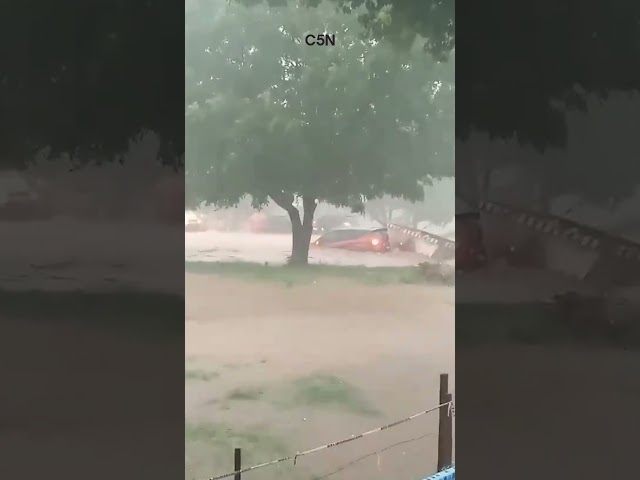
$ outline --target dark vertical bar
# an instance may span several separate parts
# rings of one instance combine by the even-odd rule
[[[241,448],[235,448],[234,457],[234,471],[238,471],[242,469],[241,452]],[[237,473],[234,477],[234,480],[241,480],[241,473]]]
[[[442,471],[452,465],[452,448],[453,444],[452,437],[453,433],[452,422],[452,416],[448,413],[450,412],[449,405],[445,405],[440,408],[439,413],[438,458],[437,470]],[[452,397],[448,390],[448,374],[441,374],[440,377],[439,404],[444,404],[451,401]]]

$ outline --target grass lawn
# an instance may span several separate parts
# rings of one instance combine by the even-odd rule
[[[372,285],[415,284],[425,284],[425,279],[417,267],[412,266],[402,267],[378,267],[322,265],[294,266],[271,265],[258,263],[242,262],[201,262],[185,261],[185,273],[227,276],[245,280],[258,281],[275,281],[290,286],[313,283],[315,281],[326,279],[346,279]]]
[[[287,442],[287,438],[272,434],[265,424],[255,425],[250,428],[237,428],[229,424],[211,422],[196,422],[188,417],[185,421],[185,478],[197,480],[233,470],[232,460],[235,447],[242,448],[243,465],[247,466],[292,455],[295,451]],[[223,410],[244,406],[251,409],[254,404],[265,402],[278,410],[289,410],[302,409],[301,413],[294,413],[293,417],[302,416],[302,412],[323,409],[351,414],[374,416],[380,414],[370,403],[360,389],[341,378],[325,374],[313,374],[280,383],[241,386],[227,392],[220,406]],[[309,476],[301,466],[294,467],[291,460],[256,472],[255,476],[269,480],[281,479],[296,480],[308,480],[318,477]],[[204,381],[201,377],[193,380]]]
[[[243,467],[291,455],[291,451],[283,440],[258,427],[254,427],[249,431],[239,431],[228,425],[217,423],[193,423],[185,420],[185,479],[197,480],[229,472],[234,470],[233,459],[234,447],[242,448]],[[291,461],[272,468],[266,468],[258,474],[262,473],[262,477],[271,480],[277,478],[288,478],[293,480],[298,478]]]
[[[246,386],[233,389],[226,396],[223,403],[223,408],[230,408],[231,402],[242,401],[265,401],[279,408],[285,409],[308,408],[326,408],[343,411],[354,414],[375,416],[379,414],[360,390],[345,380],[331,375],[315,374],[295,379],[290,383],[279,385]]]

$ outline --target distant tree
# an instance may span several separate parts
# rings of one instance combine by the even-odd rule
[[[385,43],[360,38],[357,16],[337,12],[328,4],[312,10],[291,7],[247,9],[237,5],[225,6],[223,14],[214,2],[201,3],[193,25],[186,24],[186,123],[187,189],[191,202],[208,202],[224,207],[235,205],[250,194],[254,207],[262,207],[270,199],[290,215],[293,237],[291,263],[307,263],[314,212],[319,201],[362,211],[364,200],[387,195],[415,201],[423,199],[422,181],[428,177],[453,176],[453,130],[454,75],[453,64],[439,63],[422,54],[421,48],[398,53]],[[304,44],[304,33],[317,30],[319,25],[337,35],[336,47],[310,47]]]
[[[454,219],[455,211],[455,181],[450,181],[446,183],[442,182],[434,182],[425,187],[425,196],[423,201],[414,203],[407,209],[410,216],[410,224],[416,228],[420,222],[428,222],[432,224],[441,226],[450,222]]]
[[[409,202],[405,201],[401,199],[388,196],[385,196],[367,201],[364,207],[366,214],[382,226],[386,226],[394,221],[394,216],[397,212],[399,210],[406,206]]]
[[[341,12],[357,14],[359,22],[364,28],[365,33],[379,39],[389,39],[398,47],[406,50],[412,48],[417,40],[422,48],[440,59],[445,59],[455,45],[455,0],[331,0],[332,4]],[[253,6],[267,4],[274,7],[289,5],[297,5],[314,8],[324,5],[322,0],[234,0],[245,6]]]
[[[369,216],[382,225],[387,225],[391,223],[398,223],[404,226],[416,228],[420,222],[427,222],[437,225],[443,225],[453,220],[455,211],[454,190],[453,181],[448,185],[443,185],[441,181],[436,183],[429,183],[424,186],[424,196],[422,201],[413,202],[398,198],[386,196],[368,201],[365,205],[365,211]]]

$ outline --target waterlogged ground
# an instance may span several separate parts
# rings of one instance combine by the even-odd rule
[[[454,290],[450,287],[415,284],[401,268],[423,260],[413,255],[374,255],[335,251],[313,252],[312,263],[397,267],[378,282],[347,278],[366,275],[356,268],[347,274],[297,283],[202,272],[184,274],[185,260],[283,262],[289,251],[289,237],[234,234],[185,234],[186,256],[176,255],[175,246],[184,233],[182,228],[141,225],[117,225],[59,220],[47,222],[1,222],[3,245],[0,286],[6,291],[41,289],[71,292],[80,287],[96,292],[144,287],[161,292],[180,292],[186,280],[185,403],[186,479],[202,479],[232,470],[233,447],[242,446],[245,465],[265,461],[360,433],[436,405],[439,373],[454,373]],[[247,479],[330,479],[369,480],[396,478],[419,479],[435,470],[437,417],[431,414],[370,437],[299,459],[295,468],[291,462],[242,475]],[[57,463],[58,453],[80,452],[75,470],[85,471],[92,455],[71,421],[79,412],[57,412],[55,435],[65,439],[51,452],[43,438],[41,455],[48,455],[41,468]],[[21,405],[8,405],[5,410],[18,427],[0,438],[9,451],[40,432],[40,420],[20,416]],[[48,387],[47,379],[26,358],[17,374],[32,379],[33,404],[43,405],[40,399],[64,390]],[[82,346],[96,343],[69,336],[70,347],[61,348],[60,369],[86,368]],[[141,451],[142,440],[131,437],[131,455],[149,455],[148,470],[136,476],[157,476],[152,459],[174,447],[161,438]],[[27,341],[48,343],[58,327],[21,321],[13,322]],[[116,421],[106,416],[101,421],[100,441],[122,444],[122,429],[135,419]],[[100,478],[111,478],[118,473],[106,465],[104,471],[91,473]],[[98,376],[87,380],[91,391],[99,391]],[[135,355],[136,341],[118,353]],[[4,316],[25,315],[20,307],[9,312],[5,307]],[[25,466],[25,475],[36,475],[36,464]],[[102,312],[121,322],[116,313]],[[167,266],[175,270],[175,276],[168,275]],[[160,414],[149,405],[149,415]],[[33,317],[51,314],[45,309]],[[154,416],[149,428],[159,421]]]
[[[243,232],[228,232],[209,231],[185,233],[185,258],[190,261],[241,261],[280,264],[284,263],[291,250],[291,236],[284,234],[255,234]],[[379,266],[399,266],[414,265],[426,259],[423,255],[399,252],[380,254],[361,252],[352,252],[335,249],[310,249],[310,262],[316,264]]]
[[[421,285],[368,285],[356,280],[327,278],[297,286],[266,279],[243,280],[202,274],[186,274],[186,320],[185,407],[186,479],[207,478],[233,470],[233,448],[242,447],[245,465],[263,462],[357,434],[436,405],[439,373],[448,372],[454,381],[454,293],[452,288]],[[298,459],[295,468],[291,461],[242,475],[248,479],[320,479],[378,480],[393,478],[418,479],[435,472],[437,415],[427,415],[405,424],[353,442]]]
[[[73,290],[79,288],[104,291],[116,289],[141,287],[170,292],[182,290],[183,257],[174,248],[185,241],[185,260],[190,261],[245,261],[275,264],[283,264],[290,253],[290,235],[263,235],[221,232],[184,233],[182,227],[125,223],[117,224],[57,219],[43,222],[0,222],[0,235],[4,241],[1,256],[0,287],[11,289],[38,289]],[[425,260],[423,255],[401,253],[381,254],[349,252],[323,249],[311,251],[310,262],[334,265],[388,266],[410,266]]]
[[[182,245],[183,227],[156,225],[152,224],[93,222],[57,219],[48,221],[28,222],[0,222],[0,237],[3,241],[0,256],[0,288],[15,290],[43,289],[65,291],[81,288],[92,291],[119,290],[125,288],[141,288],[167,292],[180,292],[183,288],[182,272],[184,267],[181,253],[176,251],[176,245]]]

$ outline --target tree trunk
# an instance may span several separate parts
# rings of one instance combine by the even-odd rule
[[[312,232],[312,228],[309,228],[302,223],[296,226],[292,224],[292,253],[289,259],[289,264],[296,265],[304,265],[308,264],[308,257]]]
[[[270,195],[276,204],[287,211],[292,224],[292,251],[288,263],[291,265],[307,265],[311,238],[313,231],[313,218],[317,204],[315,203],[315,199],[307,197],[302,197],[304,214],[301,220],[300,213],[297,208],[293,206],[293,197],[285,194],[278,195]]]
[[[298,210],[294,208],[295,214],[289,213],[292,224],[292,253],[288,263],[295,265],[307,265],[311,238],[313,231],[313,217],[317,206],[314,199],[303,197],[303,208],[304,214],[302,222],[301,222]]]

